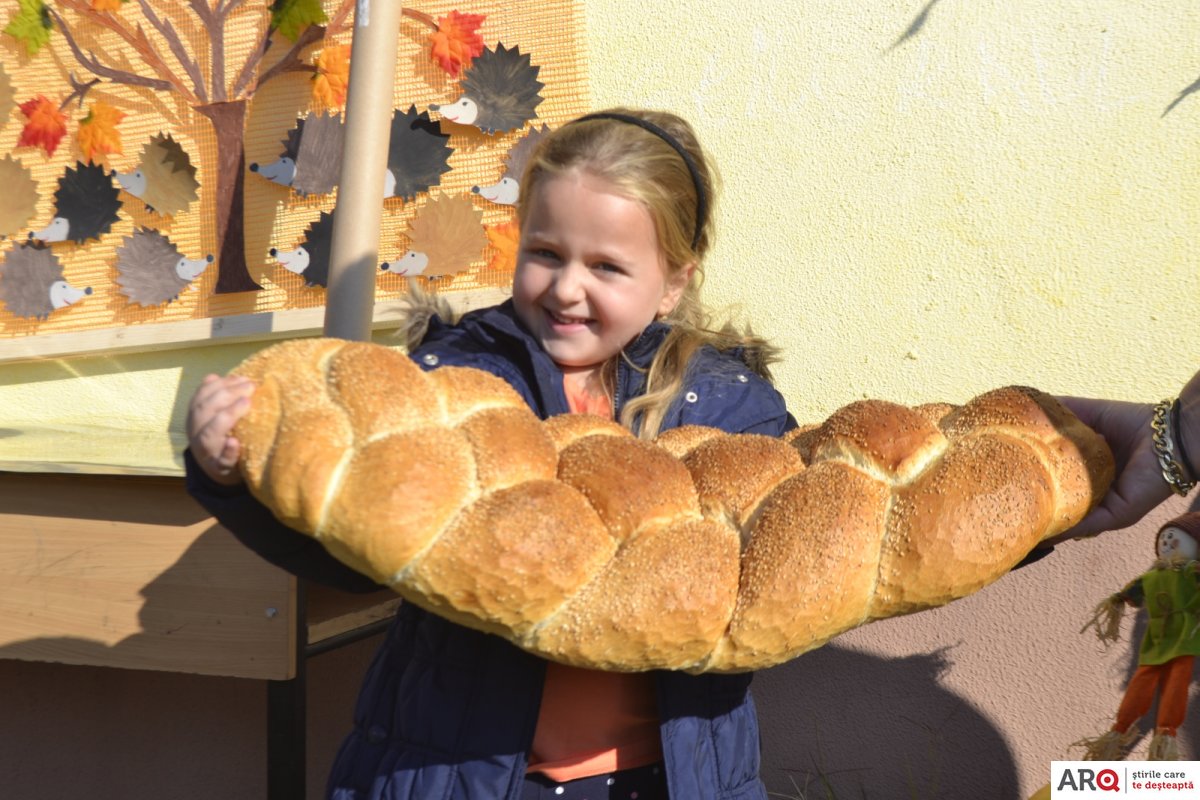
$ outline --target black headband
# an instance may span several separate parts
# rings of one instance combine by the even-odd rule
[[[694,250],[699,242],[706,219],[708,207],[708,200],[699,169],[693,157],[675,138],[662,128],[648,121],[635,116],[617,113],[602,112],[582,116],[574,122],[602,119],[610,119],[637,126],[657,136],[669,145],[678,153],[685,163],[693,181],[697,197],[695,230],[691,245]]]

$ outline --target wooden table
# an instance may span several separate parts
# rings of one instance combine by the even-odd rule
[[[0,472],[0,658],[261,679],[267,682],[268,724],[268,798],[294,800],[304,797],[306,659],[384,630],[400,601],[392,592],[352,595],[301,582],[247,550],[186,494],[182,478]]]

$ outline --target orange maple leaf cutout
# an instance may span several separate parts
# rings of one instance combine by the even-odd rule
[[[488,264],[488,268],[503,272],[511,272],[515,269],[519,244],[519,226],[514,220],[499,224],[486,227],[486,235],[495,252]]]
[[[28,120],[20,135],[17,146],[41,147],[52,157],[66,131],[67,117],[59,111],[55,104],[43,96],[39,95],[18,106]]]
[[[439,63],[442,69],[452,76],[458,76],[462,70],[469,67],[472,59],[483,51],[484,40],[477,30],[487,16],[480,14],[465,14],[452,10],[448,15],[438,19],[438,29],[430,35],[432,59]]]
[[[101,100],[91,104],[87,117],[80,121],[77,137],[80,150],[88,162],[97,163],[97,156],[114,153],[123,154],[120,134],[116,127],[127,114]]]
[[[317,108],[338,107],[344,105],[348,87],[350,60],[350,45],[333,44],[326,47],[317,55],[316,64],[317,73],[313,76],[312,96],[314,104]]]
[[[106,11],[113,12],[120,11],[121,5],[128,0],[91,0],[91,6],[92,10],[100,12]]]

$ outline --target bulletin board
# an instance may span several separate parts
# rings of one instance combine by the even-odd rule
[[[328,242],[343,155],[341,145],[355,8],[354,0],[19,0],[0,13],[0,322],[0,361],[179,346],[320,330],[326,289]],[[510,285],[516,249],[515,182],[540,135],[589,110],[581,7],[572,0],[515,3],[498,0],[464,0],[405,7],[399,34],[388,163],[376,286],[376,317],[399,305],[412,279],[464,308],[496,302]]]

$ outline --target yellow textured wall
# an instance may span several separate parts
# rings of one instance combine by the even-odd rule
[[[718,246],[709,264],[711,299],[740,305],[746,318],[786,349],[777,374],[797,418],[815,420],[856,397],[959,401],[997,384],[1026,383],[1053,391],[1150,400],[1173,393],[1200,364],[1195,314],[1200,293],[1200,90],[1200,21],[1200,7],[1184,1],[850,0],[799,3],[759,0],[719,3],[588,0],[587,17],[594,105],[632,104],[668,108],[691,118],[724,175]],[[1024,798],[1043,782],[1050,761],[1111,714],[1130,663],[1128,649],[1105,653],[1075,634],[1092,604],[1147,565],[1150,533],[1075,544],[956,607],[866,629],[760,679],[769,780],[774,791],[791,792],[786,775],[842,771],[872,788],[867,797],[944,796],[948,785],[981,797]],[[142,431],[160,443],[180,428],[186,396],[205,371],[227,369],[250,350],[244,346],[0,366],[0,431],[65,426]],[[837,740],[838,704],[856,701],[868,712],[846,738]],[[907,769],[923,777],[917,792],[903,786]],[[871,778],[886,760],[897,777]],[[993,771],[973,784],[971,769]],[[946,717],[918,723],[921,713]]]
[[[774,0],[713,4],[666,0],[648,7],[632,0],[601,0],[587,4],[595,103],[664,106],[693,119],[726,179],[710,285],[718,298],[742,303],[752,321],[786,348],[782,382],[798,417],[816,417],[865,394],[897,400],[960,399],[999,383],[1026,382],[1048,389],[1144,398],[1171,393],[1200,362],[1191,332],[1200,288],[1200,145],[1200,92],[1163,113],[1200,75],[1200,8],[1178,0],[1148,2],[995,0],[911,0],[790,3]]]
[[[1174,393],[1200,365],[1196,313],[1200,296],[1200,90],[1200,35],[1200,6],[1175,0],[1131,4],[1109,0],[852,0],[791,3],[769,0],[701,4],[670,0],[648,5],[630,0],[600,0],[587,4],[595,103],[664,106],[693,120],[726,181],[709,283],[714,299],[738,304],[759,330],[774,337],[787,355],[777,372],[794,414],[811,421],[858,397],[960,401],[993,386],[1020,382],[1059,392],[1154,400]],[[780,796],[1023,800],[1048,780],[1050,760],[1082,757],[1070,743],[1106,730],[1135,661],[1139,629],[1127,619],[1122,642],[1108,650],[1078,632],[1098,601],[1149,566],[1153,531],[1178,502],[1128,533],[1061,546],[1052,556],[951,607],[869,626],[759,677],[755,685],[763,726],[765,780]],[[1200,718],[1181,730],[1186,758],[1197,758]]]

